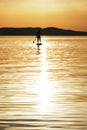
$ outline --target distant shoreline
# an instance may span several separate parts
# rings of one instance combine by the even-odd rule
[[[76,31],[72,30],[66,30],[54,27],[40,28],[41,27],[34,28],[30,27],[26,28],[10,28],[6,27],[4,28],[0,28],[0,36],[32,36],[36,35],[37,30],[40,29],[41,31],[41,35],[44,36],[87,36],[87,32]]]

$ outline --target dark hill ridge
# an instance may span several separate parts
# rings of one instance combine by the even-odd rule
[[[30,27],[26,28],[0,28],[0,35],[5,36],[15,36],[13,35],[20,36],[28,36],[29,35],[30,36],[35,35],[38,29],[42,30],[41,31],[41,35],[54,36],[87,36],[87,32],[83,32],[70,30],[66,30],[58,28],[53,27],[41,28],[39,27],[35,28]]]

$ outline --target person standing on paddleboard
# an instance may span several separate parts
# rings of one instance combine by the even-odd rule
[[[41,34],[39,29],[36,34],[37,42],[37,43],[41,43]]]

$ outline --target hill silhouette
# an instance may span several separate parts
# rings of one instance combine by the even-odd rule
[[[4,27],[6,28],[0,28],[0,35],[3,36],[29,36],[27,35],[31,36],[35,35],[38,29],[42,30],[41,31],[41,35],[54,36],[87,36],[87,32],[76,31],[70,30],[66,30],[54,27],[40,28],[41,27],[34,28],[30,27],[26,28],[10,28]]]

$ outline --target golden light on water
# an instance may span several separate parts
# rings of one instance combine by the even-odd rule
[[[14,38],[13,37],[1,38],[0,41],[1,61],[0,59],[1,64],[0,79],[0,130],[4,129],[8,130],[37,129],[35,130],[59,129],[63,130],[70,129],[74,130],[87,129],[87,115],[86,117],[87,109],[86,103],[87,99],[86,69],[87,71],[86,62],[87,42],[87,38],[82,37],[78,37],[67,37],[63,38],[55,37],[55,39],[52,37],[48,37],[49,39],[42,40],[43,45],[37,49],[36,44],[32,45],[31,42],[31,38],[20,37]]]
[[[38,86],[37,90],[38,96],[38,104],[37,109],[40,114],[45,114],[49,112],[49,108],[51,107],[51,101],[50,103],[51,97],[50,98],[51,94],[51,88],[49,87],[50,85],[48,74],[47,69],[48,71],[48,65],[46,57],[47,58],[46,50],[47,46],[46,42],[44,42],[43,49],[42,51],[41,49],[41,53],[40,62],[41,62],[40,69],[41,73],[40,71],[40,77]]]

